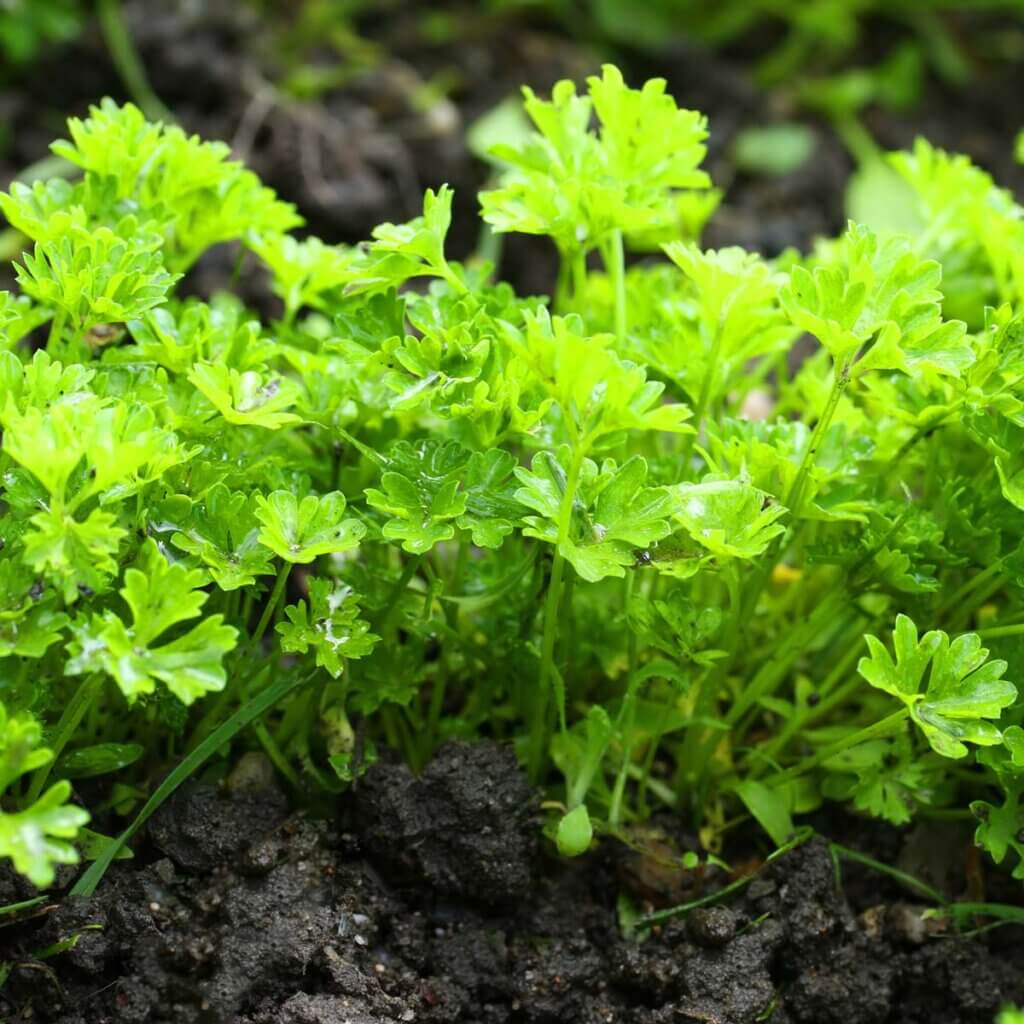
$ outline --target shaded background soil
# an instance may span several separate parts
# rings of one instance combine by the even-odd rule
[[[840,882],[826,842],[813,840],[769,865],[734,898],[657,927],[642,944],[622,937],[619,897],[642,911],[705,895],[731,880],[725,871],[687,872],[678,868],[678,852],[695,844],[670,823],[638,851],[609,840],[579,862],[558,861],[540,838],[539,807],[506,750],[447,747],[418,780],[397,765],[378,764],[328,823],[293,815],[280,792],[240,771],[220,789],[201,784],[181,793],[153,820],[133,862],[115,865],[94,901],[37,907],[26,920],[0,920],[0,970],[11,971],[0,993],[0,1020],[96,1024],[107,1021],[363,1024],[414,1021],[523,1022],[705,1021],[714,1024],[894,1024],[984,1022],[1007,1000],[1024,1001],[1024,929],[1002,928],[965,940],[923,921],[913,898],[885,877],[845,863]],[[381,220],[401,220],[418,213],[423,188],[449,182],[457,191],[450,251],[462,257],[479,239],[475,195],[490,173],[465,144],[466,127],[525,82],[544,92],[560,77],[582,78],[609,56],[569,40],[543,21],[494,22],[465,4],[458,40],[427,38],[411,4],[359,26],[379,53],[307,102],[280,92],[272,28],[237,3],[137,0],[124,6],[153,87],[188,130],[223,140],[305,215],[310,230],[331,241],[358,242]],[[680,102],[708,113],[712,131],[707,167],[727,196],[704,236],[709,246],[737,243],[771,254],[841,228],[850,157],[830,127],[798,109],[790,95],[762,90],[748,74],[749,52],[718,55],[677,40],[658,53],[616,52],[630,80],[663,74]],[[965,151],[1021,195],[1024,177],[1010,155],[1021,112],[1013,68],[982,69],[968,87],[955,91],[936,83],[914,114],[870,113],[867,126],[885,148],[905,147],[919,133],[948,148]],[[44,61],[29,79],[0,89],[0,185],[45,154],[66,118],[102,96],[125,94],[93,29]],[[824,833],[924,877],[953,897],[977,894],[977,872],[965,871],[970,837],[954,829],[900,831],[835,817],[818,823]],[[815,152],[795,173],[773,178],[739,172],[731,153],[744,127],[802,119],[815,132]],[[502,273],[525,292],[549,291],[554,257],[545,242],[519,238],[506,245]],[[206,291],[223,279],[228,260],[197,267],[195,287]],[[0,876],[0,906],[31,895],[12,876]],[[757,852],[741,846],[729,856],[754,867]]]
[[[2,1019],[65,1024],[112,1022],[239,1022],[243,1024],[383,1024],[421,1022],[604,1024],[618,1021],[804,1024],[989,1024],[1003,1001],[1024,998],[1024,929],[1004,928],[973,939],[953,937],[883,876],[845,866],[839,879],[826,842],[815,838],[766,866],[733,898],[655,927],[644,943],[623,937],[616,901],[626,897],[638,910],[715,891],[728,875],[683,871],[677,857],[688,838],[667,833],[634,849],[610,840],[582,859],[566,863],[547,854],[538,829],[538,806],[508,750],[489,745],[449,745],[417,779],[403,766],[379,763],[341,803],[338,820],[325,824],[289,814],[286,799],[246,764],[220,789],[200,784],[182,792],[156,816],[134,862],[114,866],[94,900],[53,906],[0,931],[10,976],[0,999]],[[883,828],[873,836],[858,827],[862,840],[897,863],[920,837]],[[937,839],[955,857],[965,848],[955,830]],[[22,894],[8,877],[3,902]]]
[[[325,41],[290,38],[289,4],[274,19],[234,0],[126,0],[124,12],[153,88],[186,129],[227,142],[281,195],[297,204],[311,231],[331,241],[355,242],[366,238],[377,223],[404,220],[420,212],[423,189],[447,182],[457,191],[450,249],[458,258],[472,251],[479,237],[476,193],[486,182],[489,169],[466,148],[465,129],[525,83],[544,93],[561,77],[581,79],[612,58],[632,81],[662,75],[681,104],[707,113],[711,128],[707,167],[726,198],[704,236],[707,245],[741,244],[773,255],[790,244],[806,249],[816,235],[834,233],[844,225],[843,193],[852,160],[831,127],[798,106],[791,90],[765,90],[750,75],[752,59],[770,40],[746,39],[735,51],[715,54],[686,40],[668,40],[661,51],[604,50],[567,39],[562,27],[527,9],[514,18],[488,15],[479,3],[379,3],[380,13],[357,21],[361,44],[349,44],[344,55]],[[949,149],[967,152],[1008,187],[1024,191],[1024,170],[1012,160],[1013,138],[1021,126],[1018,65],[978,61],[966,87],[930,81],[922,104],[906,115],[875,108],[866,124],[883,148],[901,148],[920,134]],[[127,98],[94,25],[72,44],[49,56],[25,79],[0,88],[0,118],[7,144],[0,146],[0,184],[45,155],[50,141],[64,134],[64,119],[105,95]],[[738,132],[782,120],[802,120],[814,131],[815,151],[795,172],[775,178],[738,171],[732,153]],[[545,240],[510,238],[501,274],[529,293],[548,292],[554,273],[553,254]],[[281,52],[301,53],[296,64],[333,83],[300,100]],[[891,26],[871,27],[852,63],[871,61],[890,44]],[[448,35],[436,29],[440,13],[458,30]]]

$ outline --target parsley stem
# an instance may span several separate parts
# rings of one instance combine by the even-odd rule
[[[577,484],[583,461],[583,452],[577,448],[573,453],[559,510],[558,531],[551,573],[544,605],[542,638],[537,692],[534,696],[529,733],[528,762],[529,777],[534,784],[540,781],[546,747],[545,736],[547,728],[549,686],[555,686],[560,721],[564,729],[565,717],[564,685],[554,664],[555,643],[558,633],[559,612],[562,600],[565,563],[561,548],[569,539]]]
[[[604,254],[606,269],[612,284],[614,295],[614,321],[616,337],[620,343],[625,340],[627,328],[627,300],[625,284],[625,266],[623,236],[621,229],[615,229],[611,234],[607,247]]]
[[[987,639],[1024,635],[1024,623],[1018,623],[1009,625],[997,626],[979,630],[977,632],[980,637]]]
[[[247,656],[257,651],[271,620],[275,613],[285,591],[286,586],[292,567],[292,562],[287,562],[279,572],[272,591],[246,651]]]
[[[46,349],[49,354],[53,354],[55,347],[60,340],[63,334],[66,321],[66,314],[63,309],[59,309],[55,314],[52,320],[47,342]]]
[[[424,559],[422,554],[407,561],[400,576],[393,587],[381,612],[380,621],[380,632],[384,635],[398,606],[400,600]]]
[[[802,510],[804,492],[809,474],[814,465],[819,448],[830,425],[849,380],[852,357],[849,357],[834,367],[834,381],[825,405],[814,428],[802,458],[795,478],[784,503],[789,510],[793,521],[798,519]]]
[[[573,298],[574,308],[577,313],[581,313],[584,307],[587,277],[586,252],[581,248],[575,251],[572,264],[573,284]]]
[[[856,641],[848,647],[819,689],[822,699],[815,705],[808,705],[791,717],[782,730],[766,745],[753,749],[744,762],[749,768],[750,778],[761,774],[760,767],[766,765],[786,747],[793,736],[841,703],[864,685],[859,675],[853,675],[836,688],[835,682],[851,670],[864,645],[863,637],[858,633]],[[755,761],[751,755],[756,755]]]
[[[966,598],[978,588],[982,586],[1002,571],[1004,559],[1000,558],[972,577],[948,597],[942,604],[938,610],[937,617],[941,617],[951,610],[960,608]]]
[[[871,740],[888,736],[909,716],[909,709],[903,708],[881,720],[821,748],[817,751],[788,768],[768,777],[767,782],[777,784],[793,780],[818,766],[825,761],[849,749]]]

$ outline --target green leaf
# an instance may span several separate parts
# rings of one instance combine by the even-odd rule
[[[854,366],[853,376],[880,369],[896,369],[913,376],[928,373],[958,377],[974,359],[963,322],[943,321],[941,313],[941,267],[935,260],[922,259],[907,239],[896,237],[881,240],[866,227],[852,224],[844,236],[811,271],[801,266],[793,267],[789,284],[780,291],[780,301],[794,324],[817,337],[838,364],[860,355]]]
[[[777,846],[781,846],[791,838],[794,832],[794,827],[791,814],[789,791],[785,788],[772,788],[760,782],[750,779],[737,784],[736,792],[749,811]]]
[[[257,504],[256,497],[230,491],[225,485],[217,483],[198,501],[193,503],[182,497],[176,502],[165,502],[160,527],[177,529],[171,539],[174,546],[196,557],[223,591],[233,591],[253,584],[257,576],[274,574],[274,569],[269,550],[259,541],[260,523],[256,515]]]
[[[816,141],[814,133],[810,127],[800,122],[778,122],[772,124],[748,127],[737,133],[733,145],[733,156],[738,167],[746,172],[780,177],[792,173],[805,164],[815,149]]]
[[[56,240],[36,243],[32,256],[25,253],[22,265],[16,265],[18,282],[27,294],[42,304],[58,309],[67,317],[73,329],[81,334],[101,325],[125,323],[139,317],[162,302],[180,275],[169,274],[164,268],[160,251],[161,237],[127,222],[116,232],[104,226],[91,230],[71,225]]]
[[[1007,667],[1006,661],[988,659],[988,653],[977,634],[971,633],[958,636],[951,644],[947,633],[937,630],[928,632],[919,639],[916,627],[909,617],[900,613],[897,617],[893,637],[896,660],[875,636],[865,636],[872,656],[859,660],[858,671],[871,685],[901,699],[935,751],[944,757],[961,758],[968,753],[967,742],[989,747],[1001,743],[1000,729],[989,719],[998,719],[1002,711],[1013,703],[1017,694],[1016,686],[1001,678]],[[920,692],[924,673],[930,664],[931,670],[925,692]]]
[[[89,814],[84,809],[68,803],[71,793],[70,782],[58,782],[51,787],[30,806],[17,813],[0,813],[0,857],[10,858],[16,871],[22,874],[35,886],[45,889],[54,883],[57,865],[78,863],[79,856],[71,841],[75,838],[80,827],[89,820]]]
[[[719,558],[754,559],[763,554],[774,539],[786,531],[778,521],[788,510],[753,486],[737,480],[709,480],[698,484],[681,484],[672,489],[675,499],[675,519],[682,525],[693,540]]]
[[[792,343],[795,331],[786,318],[779,303],[779,289],[785,278],[757,256],[737,247],[703,251],[693,244],[675,241],[664,246],[664,251],[690,282],[695,315],[673,324],[671,354],[664,367],[706,411],[742,380],[752,360],[783,351]]]
[[[151,124],[133,104],[118,105],[108,98],[99,105],[91,107],[88,119],[70,118],[68,124],[71,140],[54,143],[53,152],[86,171],[86,182],[101,182],[111,189],[113,202],[139,210],[146,217],[160,223],[170,265],[176,270],[186,270],[204,250],[216,244],[241,237],[247,232],[284,232],[302,223],[291,204],[282,202],[240,163],[229,161],[230,148],[222,142],[203,142],[175,125]]]
[[[285,608],[285,615],[289,621],[278,623],[276,630],[281,636],[281,650],[305,654],[311,646],[315,652],[317,665],[324,668],[335,678],[341,675],[346,660],[364,657],[372,651],[380,637],[370,632],[370,624],[360,618],[359,598],[350,587],[323,578],[314,578],[309,581],[309,605],[304,600]]]
[[[327,245],[314,235],[301,239],[282,233],[251,235],[246,245],[260,257],[272,273],[274,293],[284,302],[286,321],[290,321],[301,308],[325,310],[331,308],[326,296],[342,289],[352,277],[351,267],[355,258],[354,251],[340,246]]]
[[[321,555],[342,553],[358,546],[366,531],[365,525],[358,520],[344,517],[346,506],[344,495],[337,491],[320,496],[308,495],[300,501],[292,492],[278,490],[265,497],[257,495],[255,516],[262,525],[258,540],[285,561],[293,563],[310,563]]]
[[[71,791],[69,782],[59,782],[28,807],[17,813],[0,812],[0,857],[10,857],[16,870],[38,887],[45,888],[53,883],[56,865],[76,863],[79,857],[70,842],[90,817],[85,809],[67,804]],[[20,777],[35,771],[52,760],[52,752],[41,746],[42,730],[36,720],[24,715],[9,716],[6,707],[0,701],[0,796]]]
[[[635,552],[667,536],[671,531],[669,519],[675,505],[668,488],[645,487],[648,469],[644,458],[635,455],[620,467],[612,460],[607,460],[599,467],[590,459],[583,460],[576,494],[572,496],[568,536],[561,536],[560,525],[571,454],[566,445],[555,454],[541,452],[534,456],[530,471],[518,466],[516,475],[523,486],[516,492],[517,500],[538,514],[525,517],[524,534],[555,544],[584,580],[594,582],[609,576],[623,577],[626,567],[635,564]]]
[[[12,559],[0,559],[0,658],[11,656],[41,658],[60,637],[69,620],[68,616],[55,608],[54,592],[42,589],[27,566]]]
[[[129,627],[113,610],[76,623],[72,628],[73,640],[68,644],[69,658],[65,670],[69,674],[103,671],[112,676],[129,702],[154,691],[159,680],[186,706],[207,693],[222,690],[227,680],[222,657],[236,646],[237,629],[224,623],[220,614],[207,617],[200,624],[168,641],[164,634],[173,627],[199,615],[209,595],[199,588],[204,581],[204,573],[168,563],[153,541],[148,539],[141,549],[135,566],[126,570],[120,593],[128,606],[132,623]]]
[[[576,857],[586,852],[590,847],[593,837],[593,829],[586,805],[580,805],[561,818],[558,824],[556,836],[556,842],[559,853],[566,857]]]
[[[1003,804],[995,805],[983,800],[973,801],[970,805],[971,812],[979,822],[975,832],[975,841],[989,852],[995,862],[1001,864],[1012,849],[1017,859],[1013,872],[1014,879],[1024,880],[1024,802],[1024,771],[1001,751],[996,749],[982,751],[979,755],[979,760],[991,769],[1003,791]]]
[[[466,291],[466,285],[445,258],[444,249],[445,239],[451,222],[452,190],[444,184],[436,193],[431,189],[426,189],[422,216],[404,224],[383,223],[373,230],[373,240],[362,254],[354,258],[345,292],[348,296],[389,290],[415,277],[430,276],[442,278],[459,291]]]
[[[221,364],[195,363],[188,375],[189,381],[203,393],[229,423],[244,426],[256,426],[275,431],[284,426],[301,422],[301,416],[286,411],[297,402],[300,392],[299,386],[291,379],[272,374],[265,374],[255,370],[239,371]]]
[[[60,776],[70,779],[89,778],[118,771],[138,761],[146,751],[138,744],[102,743],[77,749],[63,755],[57,763],[55,770]]]
[[[118,526],[116,515],[96,508],[83,520],[55,509],[40,512],[29,518],[29,528],[23,537],[23,559],[36,572],[41,574],[59,589],[68,604],[78,601],[81,592],[104,591],[109,580],[118,570],[117,555],[127,532]]]
[[[604,65],[601,76],[588,78],[589,97],[578,96],[573,82],[557,82],[548,101],[540,100],[530,89],[524,88],[525,108],[537,130],[518,143],[494,146],[493,158],[507,168],[498,188],[481,194],[483,216],[496,230],[550,235],[563,252],[586,251],[602,244],[613,230],[642,237],[647,241],[679,235],[677,199],[683,190],[708,188],[708,176],[698,168],[705,154],[706,121],[701,114],[678,108],[663,79],[651,79],[640,89],[628,88],[616,67]],[[590,131],[591,111],[596,113],[601,133]]]
[[[858,745],[824,762],[824,767],[833,774],[823,784],[824,795],[841,800],[852,799],[856,808],[895,825],[903,825],[911,821],[919,806],[929,804],[940,776],[940,768],[934,761],[916,754],[905,731],[894,738],[870,741]]]
[[[563,433],[586,452],[601,444],[611,446],[627,431],[659,431],[681,434],[692,433],[694,429],[685,422],[692,415],[685,405],[663,402],[664,384],[649,380],[645,368],[619,358],[611,348],[615,338],[610,335],[586,335],[579,317],[553,317],[542,308],[534,312],[524,312],[525,331],[508,325],[506,332],[508,339],[557,405],[562,417],[573,425]]]
[[[382,529],[387,539],[401,540],[404,550],[421,555],[440,542],[454,537],[456,528],[470,532],[474,543],[481,547],[497,548],[512,530],[522,511],[514,495],[512,481],[515,459],[507,452],[496,448],[472,453],[457,442],[431,439],[417,444],[398,442],[389,448],[380,482],[381,488],[369,488],[365,491],[368,505],[390,516]]]

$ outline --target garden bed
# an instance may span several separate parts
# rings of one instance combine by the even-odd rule
[[[956,900],[1022,906],[1021,889],[977,851],[967,815],[928,819],[900,828],[871,822],[828,802],[780,856],[751,817],[725,838],[719,861],[687,866],[701,845],[676,816],[663,812],[573,860],[558,857],[544,827],[543,795],[528,784],[508,745],[447,743],[417,778],[381,743],[381,760],[340,797],[320,794],[313,809],[252,752],[221,780],[223,765],[179,789],[134,843],[134,860],[114,863],[93,898],[34,902],[35,890],[7,870],[0,877],[0,904],[33,903],[0,920],[0,1021],[87,1024],[126,1021],[189,1024],[396,1024],[409,1021],[511,1024],[702,1021],[711,1024],[990,1024],[1002,1005],[1024,1002],[1024,928],[979,913],[954,921],[930,910]],[[128,20],[154,89],[188,131],[224,140],[328,242],[359,242],[380,222],[409,220],[422,210],[422,189],[448,183],[456,188],[448,255],[461,259],[479,243],[478,193],[493,173],[467,146],[464,130],[525,82],[545,95],[559,77],[580,79],[599,68],[600,55],[559,35],[551,24],[522,22],[500,31],[483,19],[454,39],[428,41],[399,16],[368,23],[366,33],[384,55],[374,68],[307,101],[285,97],[271,86],[273,31],[233,6],[146,3],[126,4]],[[747,57],[674,42],[661,53],[618,53],[630,81],[663,74],[679,104],[706,112],[712,131],[706,168],[727,195],[702,237],[706,248],[739,244],[769,256],[841,232],[851,157],[829,125],[797,108],[791,96],[758,88],[745,70]],[[956,90],[936,85],[913,113],[871,112],[866,123],[884,149],[910,145],[916,136],[970,155],[1019,196],[1024,174],[1011,155],[1020,112],[1012,75],[1001,72]],[[97,39],[87,35],[0,98],[10,140],[0,154],[0,185],[45,154],[65,115],[123,90]],[[775,176],[736,167],[733,144],[744,129],[794,119],[810,127],[813,155],[793,171]],[[518,234],[505,243],[500,273],[522,294],[552,292],[557,265],[551,241]],[[204,296],[233,279],[235,259],[220,246],[189,270],[183,291]],[[241,276],[244,299],[271,318],[280,312],[263,270]],[[455,82],[441,100],[423,101],[437,75]],[[111,836],[124,824],[109,814],[93,826]],[[76,871],[64,867],[56,890],[72,885]],[[392,607],[381,599],[373,609],[387,625]],[[290,598],[310,594],[292,577]],[[82,786],[107,797],[102,781]]]
[[[265,786],[266,772],[250,761],[225,788],[199,785],[180,793],[154,820],[135,862],[115,866],[93,900],[42,908],[35,919],[4,931],[4,957],[13,969],[5,992],[7,1020],[77,1024],[128,1022],[284,1024],[394,1024],[407,1021],[562,1024],[699,1021],[711,1024],[989,1024],[1003,1002],[1024,1000],[1024,929],[1007,926],[972,938],[955,937],[942,921],[922,919],[926,904],[885,875],[842,860],[840,877],[825,839],[813,838],[765,866],[751,852],[741,869],[757,875],[735,895],[654,927],[644,942],[622,936],[620,893],[641,913],[710,894],[732,878],[722,870],[710,877],[678,868],[678,855],[694,838],[652,827],[636,836],[637,850],[610,841],[578,862],[558,860],[540,842],[536,801],[509,752],[489,745],[446,747],[418,780],[403,766],[379,764],[339,806],[337,820],[323,822],[292,815],[282,792]],[[960,886],[970,847],[963,829],[944,827],[899,832],[836,818],[831,831],[942,886]],[[75,938],[74,947],[47,960],[32,955]]]

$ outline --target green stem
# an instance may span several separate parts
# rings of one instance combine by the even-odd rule
[[[530,728],[528,759],[529,777],[534,784],[539,783],[545,756],[548,709],[548,694],[553,685],[555,643],[558,633],[558,622],[563,590],[565,563],[560,547],[569,539],[573,506],[578,479],[583,460],[583,453],[577,449],[573,455],[559,510],[558,530],[551,573],[544,605],[542,638],[537,692],[534,696]],[[560,722],[565,723],[564,694],[559,711]]]
[[[288,561],[278,573],[275,583],[256,628],[245,652],[247,656],[257,652],[261,642],[283,596],[293,564]]]
[[[979,630],[977,632],[980,637],[984,639],[991,639],[1024,635],[1024,623],[1012,624],[1014,625],[997,626]]]
[[[636,578],[635,573],[627,573],[624,590],[624,618],[628,632],[627,653],[627,686],[622,705],[616,720],[616,730],[622,738],[622,761],[614,783],[608,818],[609,825],[614,829],[620,825],[622,804],[629,766],[631,762],[633,749],[637,683],[636,678],[638,647],[636,632],[629,625],[628,617]]]
[[[712,752],[717,742],[716,732],[703,726],[704,721],[710,716],[719,692],[727,677],[732,658],[724,658],[701,678],[691,716],[694,721],[687,729],[674,782],[677,793],[706,774]],[[730,614],[722,647],[734,655],[738,637],[740,624],[741,601],[738,566],[735,561],[725,567],[724,576],[729,598]],[[700,792],[694,792],[695,797],[700,798]]]
[[[422,553],[407,561],[398,579],[395,583],[387,600],[381,611],[379,628],[383,636],[390,626],[393,616],[397,609],[402,596],[421,565],[423,558]]]
[[[78,687],[71,700],[65,707],[52,736],[47,745],[52,754],[51,760],[36,770],[32,777],[26,797],[27,805],[33,804],[40,796],[58,759],[90,706],[102,680],[101,675],[93,674],[85,678]]]
[[[909,709],[904,708],[881,720],[820,749],[789,768],[771,775],[766,781],[775,785],[793,780],[848,749],[877,738],[888,736],[909,716]]]
[[[97,0],[97,16],[112,62],[131,96],[149,120],[156,121],[173,122],[173,116],[151,88],[142,62],[124,22],[119,0]]]
[[[67,318],[64,309],[58,309],[53,318],[47,340],[46,348],[48,353],[53,353],[63,334]]]
[[[801,713],[795,714],[787,723],[784,729],[767,744],[750,752],[758,758],[754,762],[749,754],[744,763],[749,764],[749,775],[756,778],[789,743],[792,738],[805,728],[824,716],[835,707],[842,703],[863,686],[863,682],[859,676],[855,675],[833,690],[834,681],[850,670],[863,645],[863,639],[858,636],[858,644],[850,646],[820,688],[822,699],[814,706],[807,705]]]
[[[586,252],[582,248],[574,253],[572,264],[573,286],[573,305],[576,313],[582,313],[587,281]]]
[[[615,333],[619,343],[625,340],[627,328],[627,300],[625,284],[625,266],[623,236],[621,229],[617,229],[612,232],[605,254],[606,270],[612,283],[614,295],[614,317]]]
[[[793,521],[798,519],[802,509],[803,496],[808,476],[815,463],[818,450],[835,414],[850,377],[851,355],[835,367],[833,384],[826,403],[811,435],[792,485],[784,503],[789,510]]]
[[[959,611],[962,607],[965,599],[977,589],[1000,574],[1003,568],[1004,559],[999,559],[967,581],[943,602],[938,609],[937,616],[941,618],[947,613],[954,610]]]

